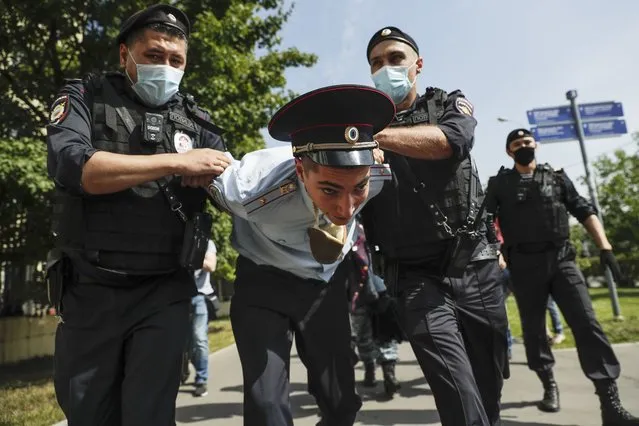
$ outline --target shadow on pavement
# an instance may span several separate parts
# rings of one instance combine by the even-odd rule
[[[501,410],[522,408],[532,406],[536,406],[539,401],[535,400],[536,401],[526,401],[510,402],[502,403],[501,406]]]
[[[437,411],[433,410],[423,410],[419,409],[413,410],[408,410],[400,409],[394,410],[376,409],[368,410],[364,409],[358,413],[357,422],[363,425],[379,426],[380,425],[408,425],[439,424],[439,417]]]
[[[183,423],[192,423],[212,419],[219,419],[239,417],[243,416],[243,403],[212,403],[204,401],[198,404],[195,398],[192,405],[176,407],[176,421]],[[294,418],[301,418],[316,415],[318,412],[314,398],[305,393],[303,394],[295,394],[290,397],[292,412]]]

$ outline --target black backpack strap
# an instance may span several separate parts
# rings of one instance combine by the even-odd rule
[[[444,109],[444,104],[447,97],[447,93],[441,89],[432,87],[428,87],[425,94],[429,124],[432,125],[437,125],[440,114]]]
[[[136,124],[129,111],[124,105],[122,98],[118,95],[113,86],[109,81],[107,77],[102,78],[103,100],[105,106],[106,124],[113,131],[117,132],[117,124],[116,113],[123,122],[127,130],[130,134],[134,131]]]
[[[204,111],[198,107],[192,95],[188,94],[183,96],[185,109],[189,115],[191,119],[204,129],[221,136],[225,133],[225,130],[211,122],[203,118],[199,113]]]
[[[427,123],[431,125],[436,125],[438,121],[437,112],[438,109],[435,97],[436,93],[436,89],[432,87],[428,87],[426,93],[426,99],[428,118],[429,122]]]

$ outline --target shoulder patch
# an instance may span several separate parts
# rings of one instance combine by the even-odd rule
[[[69,108],[69,95],[62,95],[56,99],[53,103],[51,107],[50,116],[50,125],[56,125],[60,123],[65,119],[68,114]]]
[[[262,207],[289,194],[294,193],[298,188],[297,182],[291,178],[283,183],[273,188],[273,187],[265,191],[259,195],[247,201],[243,205],[247,214],[250,214]]]
[[[459,112],[466,115],[473,116],[474,108],[472,104],[465,98],[460,96],[455,101],[455,109]]]

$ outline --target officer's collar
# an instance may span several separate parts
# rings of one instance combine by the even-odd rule
[[[302,194],[302,198],[304,203],[308,209],[309,213],[314,214],[314,204],[312,200],[307,192],[306,187],[304,183],[296,173],[296,176],[300,190],[299,192]]]
[[[417,109],[421,96],[417,96],[414,101],[410,107],[402,111],[396,113],[395,116],[394,121],[402,121],[399,119],[402,119],[409,116]]]

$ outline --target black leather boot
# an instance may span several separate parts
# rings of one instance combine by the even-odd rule
[[[395,361],[389,361],[382,364],[385,394],[389,397],[393,396],[401,386],[395,375]]]
[[[537,406],[539,410],[546,412],[558,412],[560,409],[559,392],[557,384],[554,379],[554,376],[552,370],[542,370],[537,372],[537,374],[543,384],[544,390],[543,400],[539,402]]]
[[[364,379],[362,383],[363,386],[368,387],[375,387],[376,385],[376,381],[375,372],[376,366],[374,362],[370,363],[370,362],[366,363],[365,364],[365,372]]]
[[[620,400],[617,386],[614,380],[598,380],[594,382],[596,388],[596,392],[600,400],[603,426],[639,426],[639,418],[634,417],[627,411],[623,407]]]

